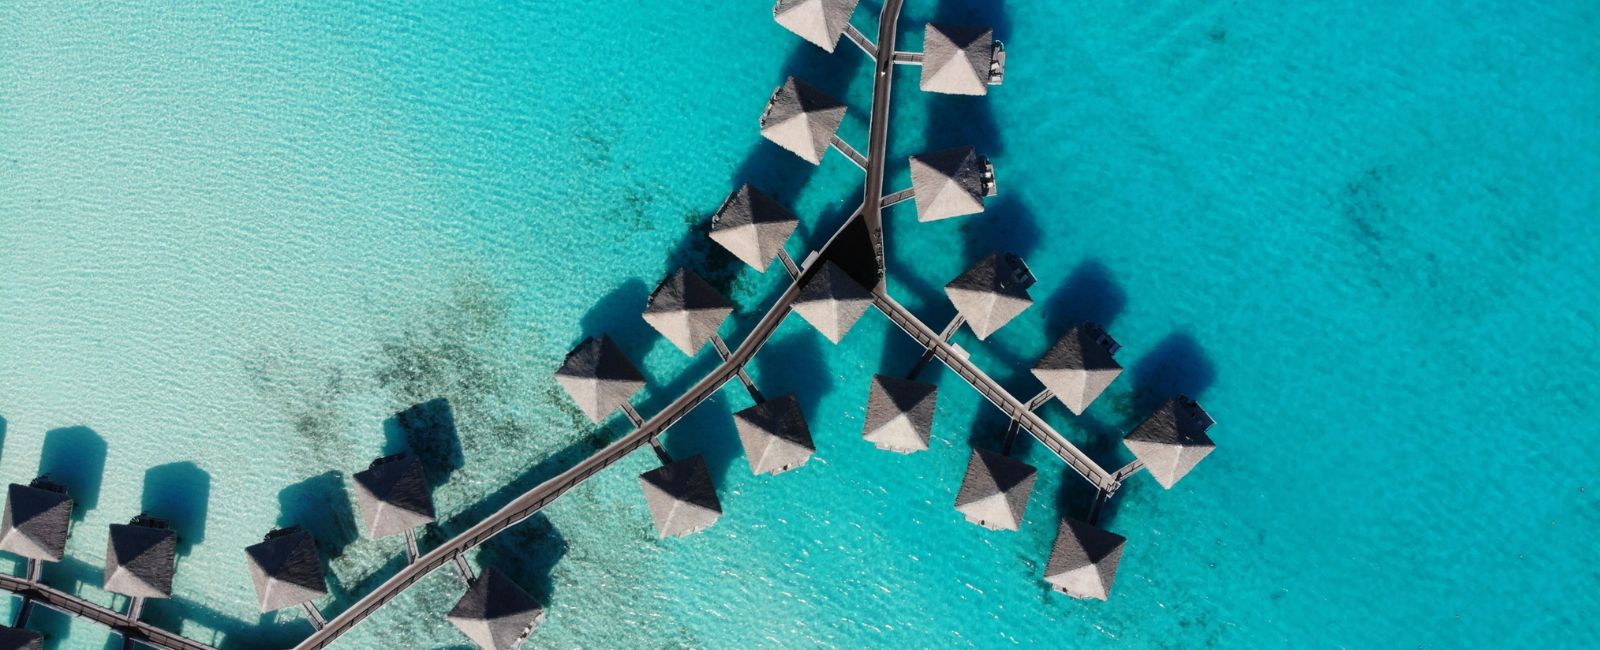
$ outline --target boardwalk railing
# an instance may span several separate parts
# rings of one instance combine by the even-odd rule
[[[1101,490],[1115,491],[1119,479],[1102,468],[1036,414],[1025,404],[1013,396],[949,343],[880,288],[873,292],[874,304],[892,321],[925,348],[933,350],[938,358],[1032,435],[1064,460],[1077,472]]]
[[[11,575],[0,575],[0,588],[56,610],[104,625],[120,633],[146,644],[169,650],[216,650],[209,646],[144,622],[132,620],[124,614],[46,585],[32,582]]]
[[[864,52],[869,57],[876,59],[877,55],[877,46],[871,42],[868,37],[852,25],[847,22],[844,34]]]

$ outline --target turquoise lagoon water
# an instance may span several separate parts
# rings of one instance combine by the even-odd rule
[[[998,447],[1002,419],[944,370],[934,449],[902,458],[859,440],[870,374],[905,371],[915,353],[880,315],[871,315],[837,348],[792,318],[751,369],[768,393],[798,392],[818,439],[816,460],[784,477],[751,477],[728,418],[749,399],[730,387],[668,434],[671,451],[709,456],[727,514],[708,532],[682,540],[656,540],[634,477],[653,461],[635,456],[473,555],[473,562],[507,570],[552,610],[538,647],[1581,647],[1599,632],[1595,423],[1600,147],[1600,11],[1588,2],[1003,2],[910,0],[902,25],[913,50],[928,19],[992,23],[1012,54],[1007,82],[986,98],[928,97],[909,73],[896,82],[893,157],[971,142],[995,158],[1002,190],[985,215],[920,225],[907,206],[888,213],[891,290],[932,323],[951,315],[938,287],[995,247],[1024,253],[1039,278],[1036,307],[989,341],[959,340],[1019,395],[1037,388],[1024,369],[1074,320],[1097,318],[1124,344],[1125,377],[1082,419],[1051,405],[1048,418],[1108,466],[1129,459],[1116,440],[1167,393],[1190,391],[1215,415],[1218,451],[1173,491],[1136,477],[1103,521],[1130,539],[1111,601],[1082,603],[1048,593],[1038,581],[1058,517],[1083,513],[1086,495],[1057,459],[1027,441],[1020,453],[1042,471],[1023,531],[994,534],[963,523],[951,507],[970,446]],[[0,14],[0,477],[22,482],[45,470],[69,482],[83,507],[66,562],[46,569],[48,583],[118,606],[99,586],[106,526],[146,509],[171,519],[186,539],[173,600],[149,604],[146,618],[223,648],[285,647],[310,631],[300,613],[258,614],[240,550],[279,523],[313,527],[330,559],[332,615],[396,569],[402,542],[363,540],[350,508],[347,475],[406,443],[393,415],[414,405],[453,420],[460,442],[427,447],[442,524],[426,532],[425,546],[620,434],[623,424],[587,425],[549,378],[564,352],[585,335],[610,332],[650,375],[641,410],[652,413],[712,365],[665,345],[636,317],[651,285],[687,263],[728,289],[741,308],[724,335],[739,340],[783,282],[734,265],[705,242],[703,220],[735,183],[752,179],[795,207],[804,220],[791,252],[813,248],[859,200],[859,174],[837,155],[815,170],[759,139],[755,122],[768,93],[791,72],[850,101],[844,137],[863,145],[871,76],[859,52],[821,53],[773,25],[769,2],[396,4],[360,9],[272,3],[4,3]],[[462,586],[442,571],[340,642],[342,648],[461,646],[443,616]],[[33,620],[59,648],[105,648],[106,632],[44,612]],[[855,21],[871,33],[878,4],[867,1]]]

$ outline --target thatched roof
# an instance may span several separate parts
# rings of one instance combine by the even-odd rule
[[[1206,456],[1214,450],[1215,445],[1206,432],[1213,423],[1212,419],[1199,404],[1186,396],[1179,395],[1166,402],[1123,439],[1124,443],[1146,467],[1162,486],[1169,489],[1185,476]]]
[[[798,225],[798,218],[788,208],[750,184],[746,183],[729,195],[712,218],[710,238],[744,262],[764,273]]]
[[[693,356],[715,335],[722,324],[734,311],[731,303],[697,274],[684,267],[669,275],[652,292],[643,315],[645,321],[686,354]]]
[[[436,520],[429,486],[420,461],[410,454],[398,454],[376,460],[366,469],[353,475],[357,500],[370,536],[374,538],[382,538],[411,531]]]
[[[326,595],[327,591],[324,569],[313,537],[303,529],[294,527],[275,531],[267,536],[266,540],[245,549],[249,568],[258,597],[260,611],[264,613],[298,605]]]
[[[830,53],[834,51],[859,0],[778,0],[773,9],[775,20],[785,28]]]
[[[847,111],[846,105],[808,84],[790,76],[773,94],[761,119],[761,131],[763,136],[812,164],[820,164]]]
[[[873,304],[868,290],[832,261],[828,260],[809,278],[797,297],[792,309],[832,342],[839,343]]]
[[[921,87],[923,91],[965,95],[986,95],[994,57],[993,34],[989,28],[929,23],[925,29],[924,59],[922,64]]]
[[[170,598],[175,568],[177,535],[163,523],[140,517],[128,525],[112,524],[106,554],[103,589],[132,597]]]
[[[934,384],[875,374],[871,386],[863,438],[875,444],[880,449],[902,453],[910,453],[928,449],[936,408],[938,387]]]
[[[778,474],[805,464],[815,452],[814,442],[796,396],[789,394],[753,406],[734,414],[736,427],[754,474]]]
[[[988,164],[971,146],[951,149],[910,157],[910,164],[914,194],[919,221],[930,221],[982,212],[988,188],[984,178],[988,171]]]
[[[23,628],[16,628],[0,625],[0,650],[43,650],[43,635],[39,632]]]
[[[980,340],[986,338],[1032,305],[1033,301],[1027,289],[1033,282],[1033,277],[1019,256],[1012,254],[993,253],[945,286],[948,297]]]
[[[509,578],[493,568],[484,571],[470,586],[448,615],[448,620],[472,641],[485,650],[507,650],[518,647],[546,619],[545,611],[529,594]]]
[[[31,559],[52,562],[63,560],[65,547],[69,533],[74,502],[60,487],[37,481],[33,486],[14,484],[9,486],[3,517],[0,521],[0,549]]]
[[[1122,536],[1079,521],[1068,518],[1061,521],[1054,547],[1045,572],[1045,579],[1055,590],[1075,598],[1106,600],[1112,588],[1126,539]]]
[[[645,384],[643,376],[621,350],[608,336],[585,338],[567,355],[555,378],[566,390],[586,416],[595,423],[599,423],[630,400]]]
[[[1031,371],[1047,389],[1076,415],[1081,415],[1109,386],[1122,373],[1122,366],[1112,357],[1117,345],[1097,324],[1087,322],[1071,329],[1057,340]]]
[[[1020,528],[1037,475],[1035,467],[1006,456],[975,448],[970,458],[967,471],[956,500],[956,508],[970,522],[995,530],[1016,530]]]
[[[658,533],[664,537],[679,537],[698,532],[712,525],[720,518],[722,511],[704,456],[696,455],[641,474],[640,481]]]

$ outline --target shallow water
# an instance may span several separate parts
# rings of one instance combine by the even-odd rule
[[[904,73],[895,87],[893,158],[970,142],[994,158],[1002,193],[983,216],[921,224],[906,206],[887,214],[892,292],[932,324],[952,313],[938,288],[996,247],[1024,254],[1038,278],[1035,307],[988,341],[958,341],[1019,396],[1038,389],[1025,369],[1072,322],[1097,319],[1124,345],[1125,376],[1081,419],[1051,405],[1047,418],[1109,466],[1129,459],[1116,439],[1170,392],[1189,391],[1215,416],[1218,451],[1171,492],[1142,475],[1129,482],[1102,523],[1130,539],[1111,601],[1079,602],[1045,592],[1039,578],[1059,516],[1083,514],[1083,490],[1048,452],[1024,441],[1020,454],[1042,471],[1023,531],[993,534],[964,523],[951,507],[971,445],[998,448],[1002,418],[944,370],[933,450],[908,457],[878,452],[859,438],[870,375],[907,369],[916,353],[881,315],[868,316],[837,348],[793,318],[751,367],[767,394],[799,393],[820,448],[810,465],[779,477],[751,477],[727,415],[750,403],[734,386],[703,406],[666,437],[674,454],[706,453],[727,514],[703,535],[657,541],[635,479],[654,459],[635,456],[475,553],[474,562],[507,570],[552,610],[535,643],[550,647],[961,647],[1060,646],[1575,647],[1597,633],[1595,451],[1585,400],[1596,383],[1600,149],[1599,11],[1587,3],[1153,3],[909,1],[902,49],[918,49],[928,19],[991,23],[1011,55],[1006,83],[984,98],[929,97]],[[859,201],[859,172],[835,154],[815,169],[761,140],[754,122],[773,87],[795,73],[850,102],[843,137],[864,147],[871,72],[848,45],[831,57],[772,24],[768,2],[341,8],[244,2],[167,8],[12,2],[0,9],[0,474],[20,483],[45,470],[70,483],[82,506],[65,563],[47,568],[46,581],[99,602],[106,526],[147,510],[170,518],[185,538],[174,600],[147,605],[147,619],[223,648],[284,647],[310,631],[299,613],[258,614],[240,550],[276,525],[299,523],[317,532],[332,571],[331,615],[397,569],[403,542],[361,540],[347,477],[386,451],[424,444],[441,517],[426,546],[621,433],[623,420],[590,426],[549,378],[564,352],[584,336],[608,331],[643,366],[653,385],[638,402],[648,415],[711,367],[710,352],[688,360],[637,318],[652,285],[677,265],[694,265],[741,305],[724,336],[739,341],[784,281],[742,268],[704,238],[704,219],[736,183],[751,180],[793,205],[804,221],[792,253],[814,248]],[[339,648],[464,645],[443,616],[462,586],[443,571],[340,642]],[[105,632],[43,612],[33,620],[59,648],[104,648]],[[426,425],[407,431],[395,415],[420,403]],[[865,2],[855,24],[872,33],[877,4]],[[903,163],[893,164],[890,186],[909,182]]]

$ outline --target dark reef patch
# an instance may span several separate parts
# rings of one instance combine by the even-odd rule
[[[320,459],[339,457],[351,451],[348,447],[348,415],[343,411],[341,404],[350,388],[343,369],[336,366],[322,366],[308,359],[312,356],[292,347],[278,349],[263,349],[243,364],[247,379],[254,390],[272,407],[283,413],[293,432],[308,448],[301,456],[315,466]]]
[[[1381,258],[1382,254],[1381,248],[1385,238],[1380,226],[1391,217],[1384,196],[1387,192],[1386,177],[1390,171],[1387,167],[1368,167],[1356,178],[1345,183],[1340,194],[1339,212],[1355,233],[1355,239],[1372,254]]]

